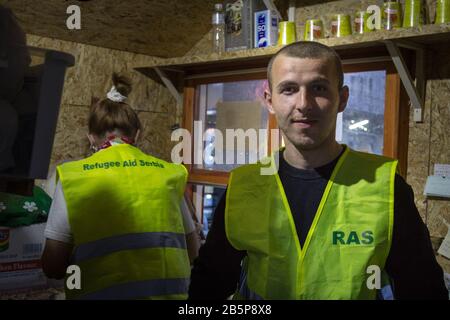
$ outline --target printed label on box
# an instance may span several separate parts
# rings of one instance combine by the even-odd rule
[[[255,13],[255,42],[254,44],[256,48],[271,46],[276,44],[278,39],[278,21],[275,13],[269,10],[264,10]]]
[[[0,227],[0,291],[9,291],[17,289],[23,289],[39,287],[45,287],[47,284],[47,279],[42,270],[41,261],[41,257],[45,241],[44,232],[46,223],[42,223],[25,227],[13,228]]]

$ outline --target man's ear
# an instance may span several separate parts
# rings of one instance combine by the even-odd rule
[[[347,105],[347,104],[349,97],[349,90],[348,86],[343,86],[339,94],[339,100],[338,113],[344,111]]]
[[[271,114],[275,114],[272,103],[272,96],[271,91],[268,87],[264,92],[264,98],[266,102],[266,106],[268,110]]]

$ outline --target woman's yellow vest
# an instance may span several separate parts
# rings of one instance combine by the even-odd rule
[[[337,164],[326,187],[311,227],[303,247],[301,248],[290,208],[278,174],[268,175],[261,175],[261,164],[245,165],[232,171],[227,192],[225,218],[226,235],[232,246],[239,250],[247,250],[247,256],[243,264],[244,273],[236,297],[247,299],[375,299],[377,292],[372,286],[375,282],[371,281],[376,271],[368,266],[375,266],[382,272],[389,252],[392,238],[394,195],[394,184],[397,162],[384,157],[353,151],[347,147]]]
[[[145,154],[135,147],[127,144],[121,144],[102,150],[83,160],[65,163],[58,167],[58,175],[61,182],[67,206],[69,221],[74,240],[74,249],[71,264],[79,265],[81,272],[81,289],[66,289],[66,298],[71,299],[183,299],[187,297],[188,283],[190,275],[190,266],[186,248],[185,234],[179,206],[184,190],[187,177],[186,169],[181,165],[172,164]]]

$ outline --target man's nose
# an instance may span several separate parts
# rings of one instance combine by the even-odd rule
[[[308,89],[303,87],[298,91],[295,103],[295,108],[301,112],[303,113],[309,109],[310,109],[309,96]]]

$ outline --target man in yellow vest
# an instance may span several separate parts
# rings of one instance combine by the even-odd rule
[[[114,85],[105,99],[93,105],[89,119],[89,139],[96,152],[88,158],[63,164],[56,168],[59,180],[50,212],[45,234],[47,241],[42,260],[44,272],[51,278],[65,277],[67,268],[71,264],[66,282],[66,299],[186,299],[190,273],[189,251],[195,253],[195,227],[189,227],[180,209],[188,173],[183,166],[167,162],[144,153],[134,146],[141,127],[137,114],[124,102],[132,88],[126,78],[114,75],[113,79]]]
[[[267,166],[260,163],[242,166],[232,171],[225,197],[217,206],[208,238],[194,264],[189,293],[190,299],[224,299],[233,294],[237,299],[375,299],[380,296],[399,299],[416,298],[448,298],[442,270],[435,260],[427,230],[420,217],[414,204],[412,190],[396,172],[397,160],[355,151],[336,142],[335,135],[337,114],[345,109],[350,91],[343,83],[343,73],[340,58],[331,48],[312,42],[297,42],[281,49],[271,60],[268,67],[269,89],[264,92],[269,111],[275,115],[287,146],[273,155],[269,167],[276,168],[273,174],[267,174]]]

